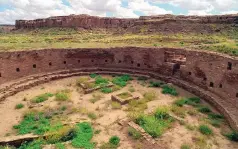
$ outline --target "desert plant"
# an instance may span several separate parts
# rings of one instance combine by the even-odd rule
[[[21,104],[17,104],[15,107],[15,109],[22,109],[24,106],[24,104],[20,103]]]
[[[174,96],[178,96],[178,93],[175,88],[172,87],[168,85],[163,85],[162,88],[162,93],[165,94],[169,94]]]
[[[211,112],[210,108],[205,106],[202,106],[198,108],[198,111],[202,113],[210,113]]]
[[[174,104],[180,107],[181,107],[186,104],[188,100],[183,98],[181,99],[179,99],[174,102]]]
[[[187,144],[182,144],[180,148],[181,149],[190,149],[191,147]]]
[[[225,135],[229,140],[233,141],[238,142],[238,132],[234,131],[233,132],[225,134]]]
[[[160,107],[158,108],[157,108],[154,114],[154,115],[156,118],[161,120],[170,118],[170,115],[168,113],[169,109],[166,107]]]
[[[93,130],[90,124],[86,122],[82,122],[84,123],[80,123],[76,125],[76,136],[72,141],[71,143],[73,147],[78,148],[92,149],[94,148],[94,144],[90,142],[93,136]]]
[[[32,99],[31,98],[31,102],[36,103],[40,103],[45,101],[49,99],[49,97],[53,97],[54,95],[50,93],[47,93],[39,95]]]
[[[135,88],[134,90],[133,86],[130,86],[128,90],[130,92],[135,92]]]
[[[60,91],[55,94],[55,100],[58,101],[66,101],[70,99],[70,91],[66,90],[62,90],[64,91]]]
[[[112,88],[107,87],[103,87],[101,90],[101,92],[106,94],[111,93],[113,92]]]
[[[95,103],[100,100],[101,100],[103,96],[100,94],[94,94],[91,96],[93,96],[90,100],[91,103]]]
[[[213,133],[212,129],[211,129],[206,125],[200,125],[199,128],[199,130],[202,134],[207,135],[212,135]]]
[[[132,80],[131,76],[127,75],[123,75],[118,77],[113,78],[112,83],[121,87],[125,87],[126,86],[128,81]]]
[[[152,101],[156,99],[156,92],[150,91],[152,92],[147,92],[143,95],[145,100],[148,101]]]
[[[156,81],[158,82],[150,81],[150,83],[149,87],[161,87],[161,86],[165,84],[162,82]]]
[[[121,109],[122,107],[120,103],[114,101],[110,103],[112,104],[111,105],[112,109]]]
[[[95,113],[91,112],[89,112],[88,115],[89,118],[93,120],[97,119],[97,115]]]
[[[184,107],[181,107],[176,105],[172,105],[171,110],[174,114],[182,118],[185,118],[186,115],[186,111]]]
[[[137,140],[141,138],[142,136],[140,132],[135,129],[131,127],[129,127],[128,130],[128,135],[132,137],[133,139]]]
[[[90,74],[89,76],[92,78],[95,78],[99,75],[95,74]]]
[[[112,136],[109,141],[109,143],[110,143],[117,146],[117,144],[118,146],[120,142],[120,138],[117,136]]]
[[[55,146],[56,149],[65,149],[65,145],[61,143],[56,143]]]

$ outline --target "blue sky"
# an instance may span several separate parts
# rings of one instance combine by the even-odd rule
[[[231,14],[238,13],[238,0],[0,0],[0,24],[14,24],[16,19],[30,19],[43,18],[51,16],[63,15],[76,14],[86,14],[100,16],[128,18],[136,18],[142,15],[159,15],[164,14],[187,15],[203,15],[226,14]]]

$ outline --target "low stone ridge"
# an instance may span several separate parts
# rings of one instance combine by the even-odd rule
[[[61,16],[51,17],[43,19],[29,20],[16,20],[15,25],[16,30],[17,29],[27,28],[34,29],[34,28],[53,27],[79,28],[89,29],[98,28],[113,28],[117,29],[121,28],[123,29],[127,29],[131,31],[135,31],[139,29],[145,28],[145,25],[147,25],[149,31],[174,31],[172,32],[184,30],[185,27],[187,31],[192,31],[195,29],[196,31],[203,30],[198,24],[205,24],[206,30],[208,31],[213,27],[206,26],[206,24],[238,24],[238,14],[234,15],[228,15],[206,16],[199,16],[167,15],[143,16],[136,18],[127,19],[123,18],[117,18],[101,17],[91,16],[83,14],[84,15],[77,15]]]

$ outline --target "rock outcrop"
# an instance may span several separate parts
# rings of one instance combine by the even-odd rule
[[[92,28],[114,29],[112,28],[119,29],[117,28],[127,29],[132,31],[139,30],[145,28],[152,32],[155,31],[170,31],[174,32],[187,30],[188,31],[197,31],[202,30],[205,26],[208,31],[215,27],[213,26],[211,27],[207,24],[218,24],[216,25],[223,24],[238,24],[238,14],[236,15],[231,15],[209,16],[202,16],[204,17],[199,16],[167,15],[146,16],[142,16],[138,18],[129,19],[121,18],[98,17],[94,16],[84,15],[77,15],[61,16],[51,17],[43,19],[29,20],[16,20],[15,28],[18,29],[26,28],[30,29],[48,27],[56,27],[75,28],[94,29]],[[202,26],[201,28],[201,24],[203,24]]]

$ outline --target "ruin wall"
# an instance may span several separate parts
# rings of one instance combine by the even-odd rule
[[[58,79],[75,75],[79,75],[96,72],[109,74],[110,73],[124,73],[146,75],[172,83],[184,88],[207,100],[217,107],[217,109],[223,113],[229,121],[233,128],[238,128],[238,61],[237,57],[232,57],[220,54],[201,51],[196,51],[180,49],[164,48],[157,48],[121,47],[120,48],[102,49],[51,49],[27,51],[4,52],[0,52],[0,90],[1,100],[17,92],[25,89],[54,79]]]

